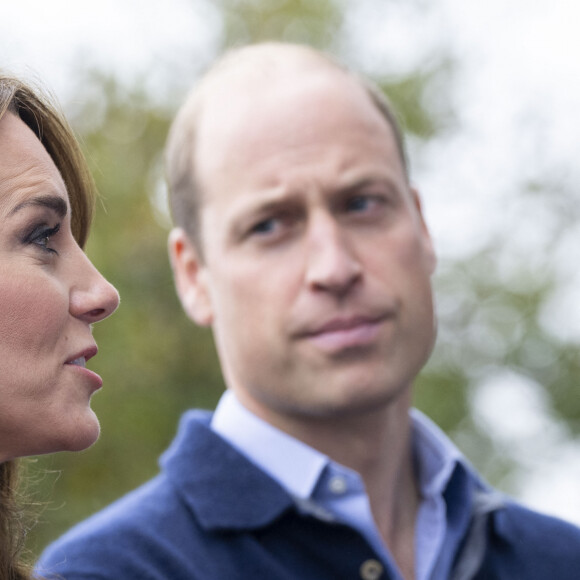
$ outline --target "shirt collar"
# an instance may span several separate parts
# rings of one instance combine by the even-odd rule
[[[211,429],[218,434],[265,472],[278,482],[293,496],[304,499],[311,497],[325,467],[332,463],[327,456],[285,433],[261,419],[245,408],[231,391],[226,391],[220,400],[212,419]],[[457,464],[461,463],[465,465],[466,461],[456,447],[436,425],[417,409],[411,409],[410,413],[412,422],[414,451],[420,490],[423,498],[439,496],[443,494]]]
[[[329,458],[316,450],[267,423],[245,408],[234,394],[228,390],[222,395],[211,422],[211,429],[219,435],[285,488],[291,495],[303,499],[310,498],[325,467],[329,462]]]
[[[419,487],[423,498],[434,497],[443,494],[458,463],[466,467],[466,460],[457,448],[442,431],[438,426],[422,413],[416,409],[411,409],[410,414],[412,422],[413,438],[413,449],[417,474],[419,481]]]

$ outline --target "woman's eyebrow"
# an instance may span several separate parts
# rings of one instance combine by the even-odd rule
[[[60,218],[64,218],[67,214],[68,210],[67,204],[61,196],[55,195],[43,195],[30,198],[13,208],[9,215],[13,215],[27,207],[34,206],[46,207],[54,211]]]

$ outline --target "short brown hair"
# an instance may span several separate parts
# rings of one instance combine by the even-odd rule
[[[196,132],[205,88],[209,80],[231,70],[243,59],[247,57],[251,59],[255,53],[267,54],[269,50],[275,55],[276,50],[292,51],[303,54],[331,67],[340,70],[355,79],[362,87],[381,115],[392,129],[405,174],[408,180],[408,164],[403,135],[392,107],[384,93],[376,84],[352,71],[333,58],[310,47],[302,45],[270,42],[246,46],[228,51],[209,68],[189,95],[177,115],[171,127],[166,149],[166,174],[169,191],[171,212],[175,225],[182,228],[202,253],[199,218],[201,195],[194,164],[196,140]]]
[[[65,183],[71,207],[71,224],[73,235],[82,248],[86,243],[94,210],[96,192],[93,180],[77,140],[70,126],[53,101],[44,91],[12,76],[0,73],[0,119],[8,112],[15,114],[32,130],[41,142],[57,167]]]

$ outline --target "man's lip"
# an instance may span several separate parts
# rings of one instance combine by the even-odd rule
[[[362,326],[373,325],[381,322],[392,315],[389,313],[382,313],[384,314],[373,316],[357,315],[346,317],[337,317],[329,320],[319,325],[315,325],[312,329],[305,330],[301,335],[303,337],[313,337],[331,333],[352,330]]]
[[[97,345],[93,345],[88,347],[83,350],[78,352],[74,355],[70,357],[66,360],[65,364],[73,364],[83,366],[82,361],[84,361],[84,363],[96,355],[98,351]]]
[[[303,335],[302,339],[313,345],[318,349],[329,354],[336,354],[354,349],[367,348],[377,342],[384,321],[388,319],[391,315],[386,315],[369,317],[365,316],[357,316],[345,318],[335,318],[317,327],[312,331]]]

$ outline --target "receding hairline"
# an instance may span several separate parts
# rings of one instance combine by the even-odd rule
[[[245,82],[252,79],[267,81],[294,72],[298,73],[303,72],[309,68],[316,69],[320,68],[339,71],[351,75],[351,71],[331,56],[304,45],[269,42],[236,48],[226,52],[211,66],[199,82],[194,92],[201,102],[214,84],[225,82],[238,76]]]
[[[407,172],[407,160],[399,123],[391,104],[378,86],[370,80],[343,64],[331,55],[305,45],[276,42],[266,42],[232,49],[224,53],[208,70],[202,77],[183,107],[196,116],[194,123],[198,121],[203,112],[204,105],[209,101],[212,91],[234,85],[237,76],[244,85],[253,78],[258,82],[275,81],[293,73],[297,75],[318,71],[335,72],[351,80],[363,90],[394,132],[405,170]]]
[[[395,112],[381,89],[370,80],[347,67],[330,55],[304,45],[274,42],[266,42],[233,49],[223,54],[204,74],[190,93],[171,126],[166,151],[166,170],[171,198],[171,206],[174,223],[185,231],[201,252],[199,213],[203,200],[203,193],[196,178],[196,151],[199,145],[197,132],[206,104],[211,103],[211,98],[215,91],[228,91],[232,99],[236,99],[236,84],[243,86],[255,79],[256,83],[267,87],[269,80],[273,83],[292,74],[298,76],[315,72],[334,72],[352,81],[361,88],[388,126],[394,138],[405,177],[409,181],[408,165],[403,136]]]

